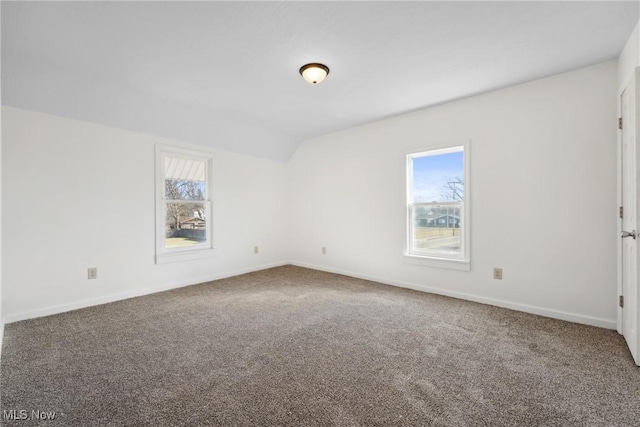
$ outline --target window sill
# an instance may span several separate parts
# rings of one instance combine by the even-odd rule
[[[450,269],[462,271],[471,271],[471,265],[469,260],[461,260],[423,256],[415,255],[404,253],[405,263],[409,264],[433,267]]]
[[[200,250],[195,250],[185,251],[170,253],[165,253],[156,255],[155,260],[156,264],[161,264],[194,260],[198,259],[211,258],[216,256],[217,250],[215,249],[202,249]]]

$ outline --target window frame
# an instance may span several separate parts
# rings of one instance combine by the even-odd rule
[[[412,151],[405,156],[405,170],[406,174],[405,187],[405,241],[404,256],[407,263],[436,267],[468,271],[471,269],[471,229],[470,224],[471,212],[470,143],[453,143],[441,146]],[[454,204],[460,204],[460,218],[461,252],[459,256],[448,257],[444,254],[439,254],[435,252],[422,251],[418,252],[412,250],[413,215],[412,211],[415,205],[445,205],[449,202],[413,202],[413,159],[431,155],[438,155],[456,152],[463,152],[464,200]]]
[[[156,145],[155,160],[155,263],[159,264],[205,258],[214,256],[216,251],[214,242],[215,232],[214,233],[215,221],[213,194],[213,170],[214,156],[212,152],[165,145]],[[168,204],[177,202],[165,198],[165,157],[182,158],[196,160],[205,162],[205,200],[184,200],[184,202],[204,205],[205,217],[205,235],[207,240],[201,244],[190,246],[169,248],[165,247],[166,229],[166,213]]]

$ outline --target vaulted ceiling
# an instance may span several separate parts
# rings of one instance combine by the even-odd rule
[[[2,2],[2,100],[3,104],[285,161],[302,140],[426,107],[617,58],[639,18],[638,1],[620,2],[366,2]],[[297,70],[307,62],[323,62],[332,69],[328,78],[316,87],[304,82]]]

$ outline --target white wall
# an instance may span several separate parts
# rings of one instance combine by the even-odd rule
[[[296,264],[378,280],[387,283],[441,293],[614,329],[616,316],[616,60],[602,64],[306,141],[298,150],[288,165],[292,216],[292,258]],[[409,264],[403,256],[405,241],[405,154],[439,146],[445,143],[459,144],[471,139],[471,272],[466,272]],[[492,267],[504,268],[504,280],[492,280]],[[327,246],[327,255],[321,255],[321,246]]]
[[[154,264],[154,144],[180,144],[166,139],[3,106],[2,182],[6,183],[3,193],[3,246],[3,299],[5,320],[9,322],[173,287],[190,284],[284,263],[287,259],[287,243],[283,238],[287,221],[286,167],[284,163],[220,151],[215,153],[214,168],[216,243],[219,251],[216,258],[158,265]],[[98,280],[86,280],[87,267],[98,267]],[[253,254],[254,245],[260,245],[260,254]]]
[[[626,44],[618,59],[618,87],[621,89],[627,84],[635,68],[640,66],[640,21],[639,21]]]

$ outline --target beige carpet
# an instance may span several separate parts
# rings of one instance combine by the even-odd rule
[[[43,318],[6,325],[0,375],[2,410],[57,412],[50,425],[136,426],[141,425],[208,425],[385,426],[389,425],[472,426],[640,426],[640,370],[632,362],[622,338],[615,332],[296,267],[288,266]],[[32,421],[4,422],[8,425],[33,425]]]

